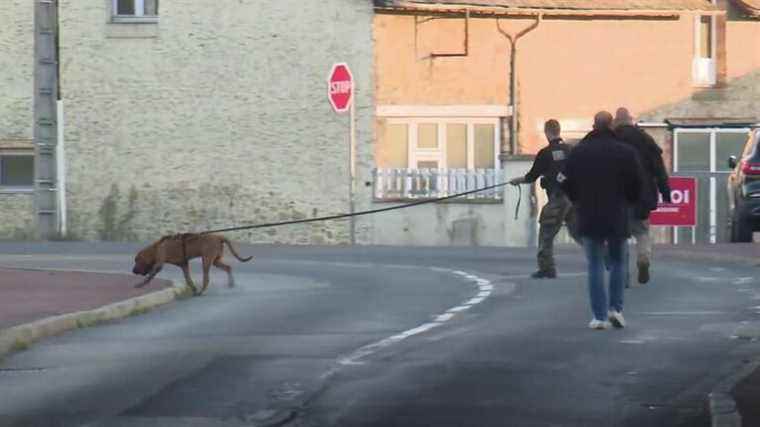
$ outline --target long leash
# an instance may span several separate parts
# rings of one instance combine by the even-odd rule
[[[522,188],[520,185],[516,185],[516,186],[518,190],[518,197],[514,216],[514,220],[517,221],[518,220],[521,203],[522,197]]]
[[[287,225],[308,223],[325,221],[342,219],[352,217],[356,217],[409,208],[426,204],[430,204],[474,194],[508,185],[509,181],[464,192],[442,197],[418,201],[390,207],[364,211],[312,218],[300,220],[295,220],[231,227],[205,231],[198,234],[205,234],[229,232],[254,229],[278,227]],[[515,213],[515,219],[518,219],[522,193],[520,186],[517,186],[519,195]]]

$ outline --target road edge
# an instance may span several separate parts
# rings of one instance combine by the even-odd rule
[[[756,258],[732,254],[712,253],[706,253],[698,251],[668,249],[660,251],[660,256],[667,259],[668,258],[679,260],[695,260],[709,262],[723,262],[740,265],[748,267],[760,267],[760,261]],[[657,256],[657,252],[655,252],[655,256]]]
[[[742,418],[739,412],[734,398],[732,392],[736,385],[760,367],[760,359],[746,363],[734,373],[724,379],[708,394],[706,403],[710,418],[712,427],[742,427]]]
[[[0,359],[9,354],[27,349],[33,344],[43,339],[76,329],[96,326],[105,322],[143,314],[155,308],[189,296],[191,293],[188,287],[172,281],[172,287],[96,308],[91,310],[80,311],[46,318],[0,330]]]

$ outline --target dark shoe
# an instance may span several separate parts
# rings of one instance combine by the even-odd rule
[[[548,271],[540,270],[531,274],[531,278],[536,279],[553,279],[557,277],[556,272],[557,271],[550,270]]]
[[[648,283],[650,279],[649,266],[650,268],[649,262],[637,262],[638,270],[638,282],[642,284]]]

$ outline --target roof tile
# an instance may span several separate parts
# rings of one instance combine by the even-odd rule
[[[567,10],[650,10],[654,11],[691,10],[713,10],[717,9],[707,0],[375,0],[376,5],[383,7],[397,7],[423,5],[491,7],[517,9],[544,9]],[[760,3],[760,0],[738,0],[747,3]]]
[[[733,0],[735,4],[746,12],[752,15],[760,15],[760,0]]]

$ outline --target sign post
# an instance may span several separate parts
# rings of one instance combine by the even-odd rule
[[[346,63],[337,63],[333,65],[328,78],[328,99],[334,111],[339,114],[349,112],[349,145],[348,149],[349,185],[349,213],[353,214],[355,210],[354,196],[355,192],[355,159],[356,135],[355,118],[354,85],[353,77],[349,67]],[[356,242],[355,219],[352,215],[350,218],[350,239],[353,246]]]
[[[682,227],[692,227],[694,241],[694,228],[697,224],[697,179],[693,177],[669,177],[669,183],[671,190],[671,203],[665,203],[661,201],[658,205],[657,210],[651,212],[650,219],[650,225]]]

